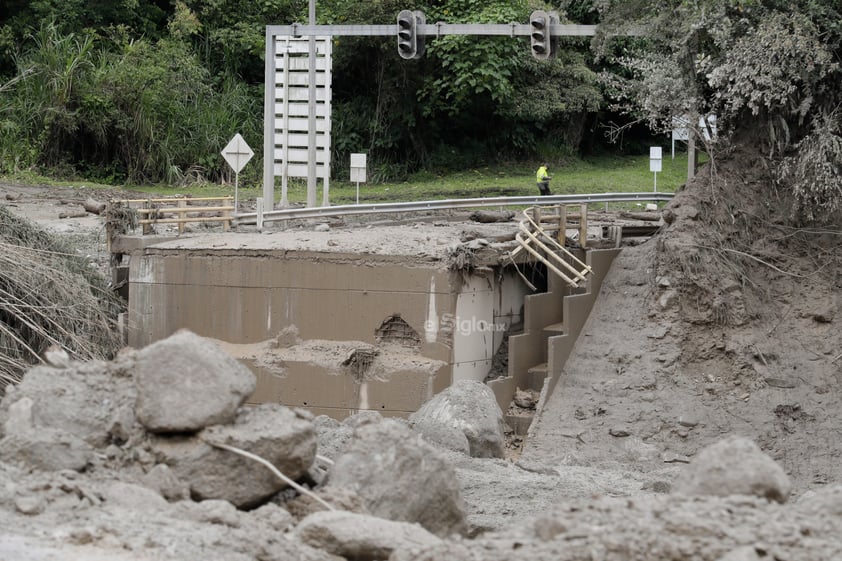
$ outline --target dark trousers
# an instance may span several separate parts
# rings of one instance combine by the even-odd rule
[[[549,187],[549,181],[542,181],[537,183],[538,188],[540,192],[540,195],[544,196],[551,195],[551,193]]]

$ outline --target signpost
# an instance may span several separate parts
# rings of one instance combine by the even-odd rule
[[[366,182],[366,173],[367,169],[366,154],[362,153],[352,153],[350,157],[351,166],[350,171],[350,180],[356,183],[356,204],[359,204],[359,182]]]
[[[235,173],[235,188],[234,213],[238,212],[238,174],[254,155],[253,151],[238,132],[222,150],[221,154]]]
[[[650,147],[650,171],[654,173],[654,192],[657,192],[657,173],[662,170],[662,147]]]

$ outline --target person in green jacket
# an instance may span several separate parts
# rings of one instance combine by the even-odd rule
[[[548,173],[548,164],[543,162],[538,169],[536,175],[537,185],[541,195],[551,195],[549,187],[549,182],[551,178]]]

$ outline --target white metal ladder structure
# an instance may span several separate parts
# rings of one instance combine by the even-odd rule
[[[564,243],[568,218],[565,205],[556,205],[551,207],[534,206],[523,210],[523,218],[520,222],[516,240],[520,245],[509,254],[512,260],[522,250],[527,252],[574,288],[587,280],[587,275],[593,272],[591,267],[583,262],[571,252],[564,247]],[[580,205],[579,223],[579,241],[582,248],[586,247],[587,226],[586,217],[587,205]],[[541,225],[544,219],[551,219],[555,224],[548,226]],[[543,212],[554,208],[557,212],[550,214]],[[557,238],[550,234],[555,231]]]

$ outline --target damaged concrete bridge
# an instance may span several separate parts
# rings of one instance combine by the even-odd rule
[[[258,231],[183,232],[177,236],[112,236],[111,250],[127,277],[129,303],[126,324],[128,344],[140,348],[185,328],[215,341],[256,373],[259,382],[250,402],[279,402],[340,418],[365,409],[404,418],[456,380],[487,381],[505,412],[518,388],[548,394],[555,385],[620,244],[620,239],[603,239],[605,233],[618,231],[599,224],[607,217],[588,220],[587,204],[532,207],[516,221],[472,222],[467,214],[448,218],[421,216],[388,223],[356,222],[337,217],[286,225],[285,229]],[[529,419],[510,419],[510,423],[525,431]],[[515,213],[496,213],[506,219]]]

